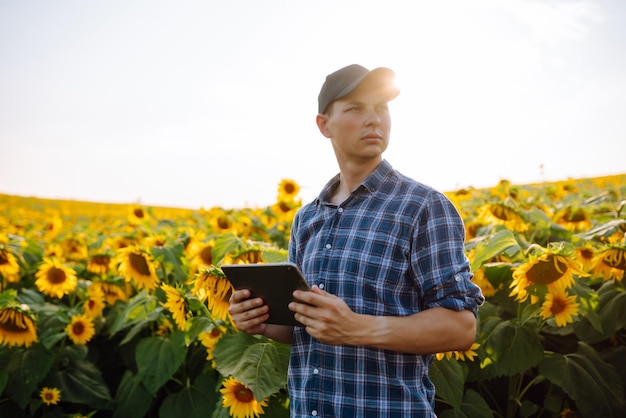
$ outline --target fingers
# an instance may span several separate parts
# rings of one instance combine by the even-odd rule
[[[252,334],[261,333],[265,327],[264,322],[269,318],[268,309],[261,298],[256,298],[248,299],[250,295],[249,289],[234,291],[229,300],[230,305],[228,311],[234,323],[239,330]]]

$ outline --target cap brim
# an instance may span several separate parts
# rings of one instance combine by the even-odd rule
[[[384,67],[380,67],[372,70],[363,77],[360,80],[353,89],[359,88],[380,91],[380,94],[384,96],[387,101],[391,100],[395,98],[399,95],[400,91],[395,82],[395,74],[391,69]]]

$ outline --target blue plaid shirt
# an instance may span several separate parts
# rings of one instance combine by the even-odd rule
[[[398,173],[385,160],[339,207],[328,202],[339,182],[338,175],[326,185],[317,199],[303,207],[294,219],[288,258],[300,266],[308,282],[342,298],[355,313],[380,316],[406,316],[434,307],[476,311],[483,299],[480,289],[469,281],[472,277],[464,250],[464,225],[455,207],[443,194]],[[292,417],[433,417],[435,389],[427,374],[433,357],[358,346],[324,344],[307,334],[303,327],[295,327],[289,371],[289,388]]]

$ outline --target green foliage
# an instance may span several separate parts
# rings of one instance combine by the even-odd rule
[[[287,346],[262,337],[252,336],[242,333],[223,336],[215,347],[214,354],[218,367],[218,371],[225,376],[233,376],[246,385],[260,399],[266,398],[277,392],[286,385],[287,368],[290,350]]]
[[[291,202],[293,213],[274,213],[272,208],[195,211],[149,208],[139,223],[126,217],[127,206],[109,205],[23,200],[0,196],[0,252],[0,309],[15,309],[33,318],[37,340],[28,346],[4,343],[0,347],[0,417],[64,417],[74,413],[89,416],[135,417],[158,416],[162,418],[193,417],[229,418],[229,409],[223,407],[220,390],[225,379],[232,377],[244,384],[259,402],[267,400],[263,417],[288,418],[287,370],[291,347],[260,337],[238,332],[222,312],[224,300],[209,301],[209,295],[220,287],[208,281],[199,291],[194,280],[204,272],[223,280],[220,265],[227,262],[286,261],[291,219],[298,205]],[[477,281],[489,295],[479,311],[476,343],[469,352],[439,353],[429,372],[436,389],[436,413],[443,418],[561,417],[569,413],[582,417],[619,417],[626,408],[626,293],[622,276],[626,261],[619,251],[626,250],[626,175],[599,182],[589,179],[553,184],[515,187],[504,181],[495,188],[449,194],[468,226],[467,254]],[[84,345],[73,344],[66,328],[73,316],[84,312],[92,284],[105,284],[121,294],[110,293],[103,313],[94,318],[95,336]],[[35,275],[46,257],[57,257],[77,272],[78,286],[60,299],[48,296],[35,285]],[[578,266],[564,288],[577,305],[572,317],[560,325],[543,307],[553,291],[550,274],[554,265],[562,271],[572,262]],[[120,273],[115,255],[132,245],[142,248],[155,268],[158,286],[140,285]],[[545,254],[560,255],[532,271],[540,280],[522,286],[527,295],[517,295],[519,272]],[[68,258],[61,246],[68,237],[88,249],[89,258]],[[62,400],[56,405],[45,405],[39,394],[44,387],[59,388]],[[100,273],[89,264],[95,254],[111,255],[113,264]],[[164,284],[182,292],[179,304],[170,306]],[[7,254],[14,256],[20,269],[17,279],[6,271]],[[612,248],[611,265],[600,268],[600,254]],[[489,204],[497,204],[496,218],[487,219]],[[594,255],[583,268],[581,249]],[[173,313],[172,306],[182,306],[183,312]],[[135,267],[145,272],[140,261]]]

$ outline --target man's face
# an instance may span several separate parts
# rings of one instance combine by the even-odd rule
[[[387,148],[389,139],[391,123],[387,100],[378,93],[371,90],[362,90],[358,88],[347,96],[332,103],[329,114],[323,116],[320,126],[321,132],[327,137],[331,139],[338,161],[380,159],[382,154]]]

